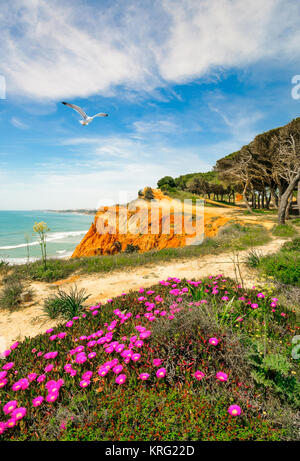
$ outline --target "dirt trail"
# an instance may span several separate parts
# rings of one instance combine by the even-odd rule
[[[151,264],[135,268],[126,268],[106,274],[76,275],[64,280],[55,283],[33,282],[30,287],[34,290],[34,303],[11,313],[2,310],[0,320],[0,346],[3,350],[3,343],[7,347],[15,340],[20,340],[27,336],[34,336],[43,332],[51,326],[55,326],[58,322],[51,320],[47,320],[43,315],[42,307],[44,299],[57,291],[60,286],[66,289],[76,284],[79,289],[84,288],[90,296],[86,304],[91,305],[108,299],[130,290],[135,290],[141,287],[148,287],[170,276],[182,278],[199,278],[210,275],[221,274],[234,278],[234,267],[229,252],[218,255],[207,255],[202,257],[185,260],[166,262],[158,264]],[[285,240],[281,239],[274,239],[270,243],[256,248],[263,254],[276,252]],[[256,282],[254,272],[248,269],[242,263],[241,268],[244,281],[247,286],[252,286]],[[243,261],[250,249],[240,252],[240,260]]]

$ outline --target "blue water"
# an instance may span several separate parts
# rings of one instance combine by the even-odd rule
[[[40,258],[41,254],[37,236],[33,231],[33,226],[36,222],[45,221],[51,230],[47,235],[47,253],[49,257],[66,257],[71,255],[76,246],[81,240],[90,227],[91,223],[94,219],[94,215],[90,215],[67,213],[60,213],[41,211],[0,211],[0,260],[5,260],[11,263],[22,263],[27,261],[27,251],[26,234],[29,239],[29,252],[31,261]]]

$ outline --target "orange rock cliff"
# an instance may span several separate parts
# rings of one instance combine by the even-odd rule
[[[188,244],[199,243],[204,236],[215,236],[220,226],[224,225],[229,219],[206,211],[203,217],[203,207],[184,204],[184,217],[182,201],[172,199],[164,194],[158,189],[152,189],[154,198],[150,201],[140,198],[125,205],[118,205],[110,207],[104,207],[98,211],[89,230],[82,240],[75,249],[72,258],[101,255],[110,255],[125,251],[136,250],[144,252],[154,249],[158,250],[170,247],[182,247]]]

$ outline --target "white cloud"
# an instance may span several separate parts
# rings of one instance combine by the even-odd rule
[[[11,124],[17,128],[22,129],[28,129],[29,127],[29,126],[16,117],[12,117],[10,120]]]
[[[0,72],[7,78],[8,96],[16,95],[38,100],[54,100],[71,97],[87,97],[91,95],[111,95],[121,84],[126,92],[152,91],[171,82],[187,81],[213,73],[219,68],[241,67],[265,59],[296,59],[299,55],[300,31],[298,25],[300,6],[298,0],[252,0],[245,5],[245,0],[168,0],[114,2],[101,8],[101,3],[89,7],[87,2],[66,0],[62,2],[55,0],[15,0],[13,9],[9,1],[1,5],[0,20],[2,60]]]

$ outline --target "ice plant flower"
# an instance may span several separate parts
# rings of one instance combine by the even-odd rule
[[[123,384],[126,380],[126,376],[125,374],[121,374],[117,376],[115,382],[120,385],[121,384]]]
[[[166,370],[165,368],[161,368],[157,370],[156,375],[159,379],[164,377],[166,374]]]
[[[50,403],[55,402],[53,401],[57,400],[58,396],[58,393],[49,393],[46,397],[46,401]]]
[[[144,372],[145,373],[141,373],[139,376],[140,379],[142,380],[146,380],[148,379],[150,375],[149,374]]]
[[[209,338],[209,344],[216,346],[219,342],[219,340],[217,338],[213,337],[211,338]]]
[[[199,381],[203,379],[205,375],[204,373],[198,370],[194,373],[194,377]]]
[[[222,382],[227,381],[228,377],[228,375],[226,373],[222,372],[217,372],[216,375],[217,380],[221,381]]]
[[[17,401],[15,400],[13,400],[8,402],[4,405],[3,410],[3,411],[6,415],[12,412],[17,406]]]
[[[153,359],[153,365],[156,366],[160,366],[162,362],[162,360],[160,359]]]
[[[54,367],[54,365],[52,364],[47,365],[44,369],[44,370],[46,373],[52,371],[52,370]]]
[[[14,366],[14,362],[10,362],[2,366],[2,369],[7,371],[9,370]]]
[[[6,429],[6,424],[4,422],[0,422],[0,435],[2,435]]]
[[[21,407],[14,409],[11,415],[13,416],[11,417],[18,421],[19,420],[23,418],[26,414],[27,411],[25,407]]]
[[[32,405],[35,407],[37,407],[41,405],[44,399],[44,397],[40,396],[37,397],[32,400]]]
[[[228,413],[232,416],[237,416],[241,414],[241,410],[240,406],[236,405],[231,405],[228,409]]]

